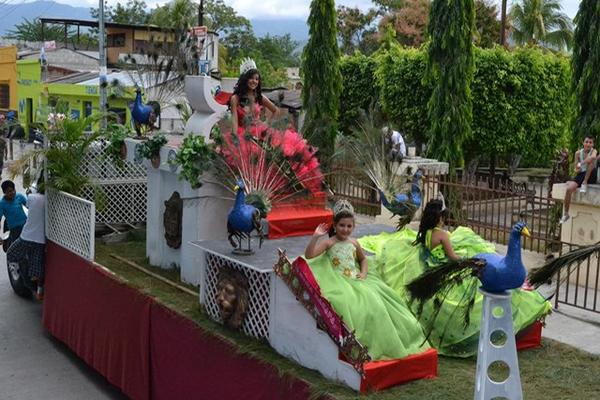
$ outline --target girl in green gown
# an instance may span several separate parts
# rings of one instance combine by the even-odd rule
[[[354,226],[354,217],[352,207],[349,202],[337,202],[334,208],[334,223],[328,239],[318,240],[327,233],[327,227],[324,223],[317,227],[305,251],[305,257],[320,287],[321,293],[329,302],[350,329],[355,331],[355,335],[359,342],[367,347],[369,354],[373,360],[398,359],[430,349],[427,343],[421,327],[404,301],[388,286],[383,282],[376,271],[368,271],[368,260],[359,243],[351,237]]]
[[[385,233],[373,236],[364,237],[359,240],[363,247],[377,255],[376,265],[384,282],[394,289],[394,291],[410,304],[415,315],[419,312],[417,302],[411,303],[406,291],[405,286],[429,268],[434,268],[451,259],[470,258],[478,254],[495,252],[495,246],[480,237],[467,227],[459,227],[450,234],[441,228],[446,224],[447,213],[442,200],[432,200],[426,206],[423,212],[418,233],[407,228],[391,234]],[[441,354],[450,356],[467,357],[476,354],[483,300],[483,295],[476,290],[481,285],[475,276],[465,280],[450,290],[440,308],[435,306],[434,299],[426,302],[420,314],[420,321],[425,331],[429,333],[429,342]],[[519,332],[550,312],[551,306],[539,293],[516,289],[512,294],[513,326],[515,332]],[[474,296],[474,301],[466,327],[463,315]]]

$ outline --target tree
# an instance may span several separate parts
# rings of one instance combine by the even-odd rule
[[[597,76],[600,68],[600,43],[598,39],[600,35],[600,3],[596,0],[582,0],[575,18],[576,27],[574,35],[572,61],[572,90],[575,96],[575,118],[573,130],[572,146],[580,144],[583,136],[588,133],[593,134],[596,138],[600,138],[600,81]]]
[[[15,39],[27,41],[49,41],[53,40],[60,41],[64,41],[64,26],[46,24],[44,27],[42,36],[42,24],[39,18],[32,20],[24,18],[22,22],[15,25],[13,30],[9,30],[5,37],[9,39]],[[68,35],[73,35],[73,30],[67,32]]]
[[[378,6],[378,11],[380,15],[384,15],[392,12],[398,10],[405,4],[406,0],[374,0],[371,2]]]
[[[299,66],[300,61],[296,50],[299,44],[291,38],[289,33],[282,36],[272,36],[268,34],[257,41],[257,51],[263,55],[275,68],[279,68]]]
[[[387,24],[391,24],[396,32],[396,38],[398,42],[406,46],[419,47],[425,40],[428,21],[428,16],[430,4],[430,0],[405,0],[400,8],[392,11],[384,16],[380,23],[380,33]]]
[[[162,6],[158,7],[151,12],[148,19],[149,23],[157,25],[166,28],[176,28],[186,30],[190,27],[196,25],[196,4],[189,0],[175,0]]]
[[[342,52],[348,55],[353,54],[355,50],[359,49],[364,39],[368,40],[368,36],[374,32],[370,26],[377,16],[377,11],[374,9],[369,10],[366,14],[356,7],[353,8],[344,6],[339,6],[337,10],[337,30]]]
[[[477,35],[475,43],[480,47],[489,48],[500,42],[500,30],[501,24],[498,18],[498,13],[497,6],[490,0],[475,0],[475,27]]]
[[[474,9],[473,0],[457,0],[450,2],[446,0],[434,0],[431,6],[428,32],[431,38],[428,50],[427,78],[433,85],[432,95],[428,103],[428,117],[431,123],[429,131],[428,154],[450,164],[450,173],[453,174],[455,169],[463,164],[463,142],[471,137],[472,106],[470,85],[473,79],[474,68],[472,36],[474,24]]]
[[[104,11],[106,21],[110,22],[128,24],[135,24],[140,25],[147,24],[150,15],[147,11],[148,5],[142,0],[127,0],[127,4],[123,5],[119,3],[114,7],[110,6],[106,7]],[[98,19],[99,13],[99,8],[90,8],[90,14],[94,19]]]
[[[340,54],[337,39],[335,0],[312,0],[308,19],[309,31],[309,40],[303,52],[302,59],[302,70],[304,75],[302,99],[306,113],[305,121],[303,129],[313,144],[319,148],[320,162],[328,161],[328,157],[332,155],[337,131],[337,118],[339,110],[339,98],[342,87],[342,79],[339,67]]]
[[[511,35],[514,41],[519,45],[529,44],[542,46],[557,50],[570,49],[573,37],[573,28],[571,20],[562,11],[561,0],[522,0],[518,3],[514,4],[510,11],[510,18],[512,26],[512,31]]]

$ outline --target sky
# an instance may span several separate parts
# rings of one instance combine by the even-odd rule
[[[267,18],[271,19],[282,18],[300,18],[304,19],[308,16],[309,10],[310,0],[224,0],[226,4],[232,6],[239,14],[251,19],[258,18]],[[569,17],[573,18],[577,12],[580,0],[562,0],[563,10]],[[370,0],[338,0],[335,5],[357,6],[362,9],[367,10],[372,4]],[[56,0],[57,2],[76,6],[88,6],[97,7],[99,1],[89,0]],[[167,1],[155,0],[146,0],[146,3],[151,7],[164,4]],[[120,1],[122,4],[127,2],[121,0],[108,0],[108,4],[115,4]],[[500,5],[501,0],[493,0]],[[508,0],[509,6],[514,0]]]

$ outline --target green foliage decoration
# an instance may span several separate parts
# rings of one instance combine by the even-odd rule
[[[212,145],[206,143],[204,136],[190,134],[184,138],[183,142],[174,159],[168,162],[172,165],[176,165],[181,166],[181,170],[180,179],[184,179],[188,181],[193,189],[199,189],[202,185],[201,178],[203,174],[209,170],[213,164],[215,153]]]
[[[160,150],[168,141],[166,137],[162,134],[158,134],[142,142],[140,146],[136,148],[137,156],[141,158],[145,158],[149,160],[156,156],[160,155]]]
[[[65,103],[59,102],[56,107],[40,109],[36,118],[36,126],[43,131],[48,143],[46,147],[33,150],[25,154],[19,159],[14,161],[9,168],[11,177],[27,173],[35,175],[35,171],[28,169],[34,160],[40,161],[45,158],[48,181],[43,183],[39,189],[44,190],[50,188],[79,196],[84,187],[91,184],[85,170],[85,158],[92,144],[100,138],[100,131],[88,131],[88,126],[94,126],[100,119],[100,113],[78,119],[72,119],[68,114],[68,108]],[[98,196],[98,191],[94,190]]]
[[[339,99],[342,89],[342,78],[339,67],[340,52],[337,41],[336,12],[334,0],[312,0],[308,21],[310,38],[302,54],[302,69],[304,76],[302,98],[306,114],[303,128],[305,135],[312,144],[319,148],[319,158],[322,164],[333,154],[335,140],[337,133],[337,121],[339,106]]]
[[[575,21],[576,25],[571,63],[572,67],[572,90],[575,100],[575,115],[571,141],[574,149],[580,145],[584,136],[589,133],[600,139],[600,79],[597,74],[600,69],[600,3],[596,0],[582,0]]]
[[[108,142],[106,150],[106,154],[110,156],[115,162],[117,166],[122,167],[123,163],[121,157],[121,149],[125,142],[125,139],[129,137],[134,137],[134,133],[130,127],[117,123],[109,123],[102,135],[102,137]]]
[[[432,123],[429,130],[428,155],[449,163],[451,174],[455,167],[463,166],[462,146],[464,141],[471,137],[472,106],[470,89],[474,69],[472,37],[475,17],[473,0],[434,0],[431,6],[428,30],[430,40],[427,50],[428,58],[426,73],[426,79],[434,85],[432,94],[428,104],[428,117]]]

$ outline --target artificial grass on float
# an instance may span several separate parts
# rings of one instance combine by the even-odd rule
[[[326,396],[336,399],[391,400],[403,399],[410,400],[464,400],[473,396],[476,363],[474,358],[464,360],[439,356],[439,377],[431,380],[420,380],[378,392],[361,395],[346,387],[328,380],[316,372],[305,368],[279,355],[264,341],[260,341],[228,329],[210,319],[202,310],[197,297],[192,296],[137,270],[109,255],[117,254],[175,282],[197,291],[195,287],[179,282],[179,269],[166,270],[148,265],[145,253],[145,241],[135,241],[106,245],[96,241],[96,262],[111,270],[120,279],[195,322],[205,330],[233,344],[238,352],[274,365],[282,376],[293,376],[308,382],[311,387],[311,398],[316,399]],[[586,399],[597,398],[600,388],[596,378],[600,375],[600,357],[579,350],[548,339],[542,339],[543,348],[519,352],[519,364],[524,397],[529,400],[562,399]]]

